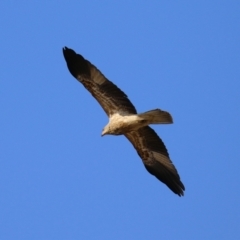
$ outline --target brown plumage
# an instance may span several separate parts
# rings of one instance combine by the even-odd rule
[[[162,141],[153,129],[148,126],[150,124],[157,124],[172,123],[172,117],[168,112],[157,109],[149,111],[144,113],[138,114],[134,106],[130,101],[125,93],[119,89],[116,85],[107,79],[95,66],[71,49],[64,47],[63,52],[70,73],[88,90],[99,103],[109,117],[109,122],[102,131],[102,136],[107,134],[114,135],[125,135],[127,139],[131,142],[142,160],[147,170],[158,179],[169,187],[172,191],[180,196],[184,194],[185,187],[181,181],[177,171],[170,159],[167,149]]]

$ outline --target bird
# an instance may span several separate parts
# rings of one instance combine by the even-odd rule
[[[157,134],[149,125],[152,124],[171,124],[173,121],[171,114],[160,109],[156,109],[141,113],[137,113],[136,109],[125,93],[112,82],[103,75],[99,69],[81,55],[77,53],[69,47],[63,47],[63,53],[68,69],[72,76],[78,80],[91,94],[96,99],[108,116],[109,120],[108,124],[103,129],[101,136],[108,135],[124,135],[132,144],[142,161],[147,171],[163,183],[176,194],[180,196],[184,195],[185,188],[175,167],[170,159],[168,151],[160,137]]]

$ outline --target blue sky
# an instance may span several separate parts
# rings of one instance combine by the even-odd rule
[[[240,150],[239,146],[240,98],[240,1],[234,1],[140,1],[0,1],[1,12],[0,97],[1,110],[0,127],[0,239],[71,239],[229,239],[240,239]],[[186,188],[185,196],[180,198],[147,172],[131,144],[123,137],[108,136],[101,138],[101,132],[108,119],[99,105],[83,87],[68,72],[62,53],[63,46],[71,47],[88,59],[125,92],[140,112],[158,108],[169,111],[175,120],[173,125],[153,126],[163,140]]]

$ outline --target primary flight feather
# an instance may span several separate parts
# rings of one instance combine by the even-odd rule
[[[167,149],[162,141],[153,129],[148,126],[150,124],[157,124],[172,123],[172,117],[168,112],[157,109],[138,114],[134,106],[128,98],[126,94],[118,88],[115,84],[110,81],[93,65],[89,61],[85,59],[70,48],[64,47],[63,50],[63,54],[70,72],[93,96],[99,103],[109,117],[109,123],[104,128],[102,132],[102,136],[109,134],[110,135],[124,135],[133,145],[147,170],[158,179],[169,187],[172,191],[180,196],[184,195],[185,187],[181,181],[177,171],[170,159]]]

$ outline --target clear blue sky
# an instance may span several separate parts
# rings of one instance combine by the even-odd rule
[[[234,1],[149,1],[52,1],[0,1],[1,46],[0,63],[0,102],[1,106],[0,129],[0,240],[15,239],[66,240],[85,239],[165,239],[240,239],[240,126],[240,1]],[[133,147],[123,136],[117,137],[112,136],[100,137],[102,129],[108,120],[102,109],[87,91],[68,72],[62,53],[64,45],[72,48],[96,65],[106,76],[124,90],[140,112],[158,108],[169,111],[174,119],[174,125],[153,126],[165,143],[186,187],[185,196],[181,198],[171,192],[168,188],[147,172]]]

